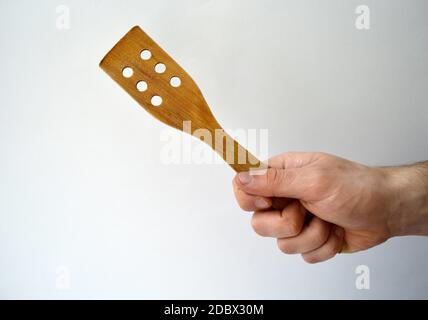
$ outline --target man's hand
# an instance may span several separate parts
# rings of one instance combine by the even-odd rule
[[[353,252],[370,248],[381,243],[394,236],[409,234],[428,234],[428,166],[423,164],[412,166],[392,168],[373,168],[330,155],[321,153],[286,153],[270,159],[266,173],[261,175],[251,175],[246,172],[239,173],[232,182],[237,200],[241,208],[246,211],[253,211],[252,226],[259,235],[276,238],[280,250],[287,254],[300,253],[306,262],[313,263],[323,261],[333,257],[340,252]]]

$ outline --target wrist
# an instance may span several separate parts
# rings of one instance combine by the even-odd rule
[[[386,176],[387,186],[389,197],[389,204],[388,225],[391,233],[391,237],[395,236],[414,235],[428,235],[428,166],[416,164],[417,165],[386,168],[382,168]]]

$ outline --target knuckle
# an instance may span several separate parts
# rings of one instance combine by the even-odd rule
[[[336,255],[338,251],[337,246],[335,243],[328,243],[324,246],[326,246],[323,250],[322,259],[319,260],[322,261],[328,260],[332,258]]]
[[[329,229],[325,224],[324,222],[320,221],[319,220],[313,231],[312,238],[312,243],[317,245],[321,245],[325,243],[328,237],[329,233]]]
[[[333,255],[337,253],[339,249],[339,244],[341,243],[337,240],[333,240],[335,241],[329,241],[325,244],[326,248],[326,252],[330,255],[330,254],[334,254]]]
[[[295,250],[291,244],[290,246],[290,242],[284,239],[278,239],[277,244],[278,247],[280,251],[286,254],[292,254],[296,253]]]
[[[247,201],[241,200],[243,199],[238,199],[238,203],[240,208],[245,211],[252,211],[253,209],[251,203],[250,203]]]
[[[303,254],[302,257],[305,262],[310,264],[314,264],[320,262],[320,260],[314,255],[307,254],[309,255]]]
[[[336,256],[337,252],[338,251],[331,251],[330,253],[326,254],[326,255],[323,260],[324,261],[331,259]]]
[[[289,235],[290,236],[295,236],[299,234],[301,230],[301,225],[297,220],[293,219],[291,220],[286,222],[286,226],[287,232]]]
[[[330,258],[336,255],[341,250],[342,246],[342,241],[336,237],[335,236],[334,241],[333,241],[326,243],[326,251],[332,256],[328,257]]]
[[[284,172],[283,170],[279,170],[274,168],[270,168],[267,172],[267,184],[270,185],[275,186],[273,187],[280,185],[282,180],[284,176]]]
[[[251,221],[251,225],[253,229],[257,234],[261,236],[265,236],[265,234],[261,217],[259,215],[255,214],[253,214]]]
[[[326,233],[323,231],[319,231],[313,235],[312,242],[313,246],[320,246],[324,244],[326,240]]]
[[[336,256],[337,252],[337,250],[332,250],[327,252],[323,255],[323,256],[322,260],[319,261],[325,261],[331,259]]]

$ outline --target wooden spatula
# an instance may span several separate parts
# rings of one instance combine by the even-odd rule
[[[139,103],[142,107],[159,120],[166,124],[183,131],[184,124],[191,120],[192,135],[196,136],[195,132],[202,132],[198,129],[208,130],[212,138],[210,142],[198,135],[198,137],[209,145],[237,172],[246,171],[257,168],[261,168],[263,164],[224,131],[213,115],[200,90],[191,77],[158,45],[139,27],[135,26],[110,50],[100,63],[101,68]]]

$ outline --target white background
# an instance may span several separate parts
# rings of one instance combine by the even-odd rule
[[[242,212],[235,202],[231,186],[234,173],[227,165],[163,165],[159,154],[165,144],[159,138],[165,127],[141,108],[98,67],[99,60],[131,26],[139,25],[183,66],[199,85],[218,120],[227,128],[268,129],[270,154],[288,151],[325,151],[370,165],[393,165],[428,159],[428,3],[424,1],[389,0],[367,1],[213,1],[8,1],[0,1],[0,298],[349,298],[428,298],[428,238],[411,237],[395,239],[369,251],[351,255],[341,255],[326,263],[308,266],[300,257],[281,254],[273,240],[256,236],[249,225],[250,215]],[[355,7],[365,3],[371,8],[371,29],[363,32],[355,28]],[[371,290],[357,290],[355,268],[362,263],[370,268]],[[62,3],[70,7],[71,29],[56,29],[56,7]],[[69,275],[69,289],[57,285],[65,274]]]

